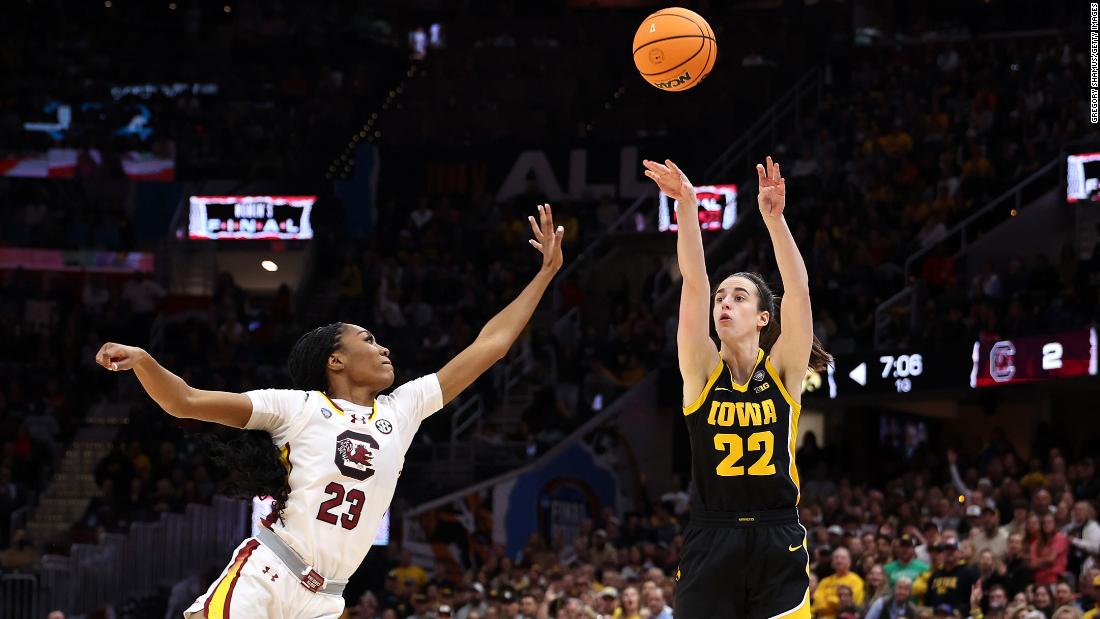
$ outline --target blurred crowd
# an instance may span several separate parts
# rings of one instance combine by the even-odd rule
[[[962,458],[948,450],[945,462],[928,451],[912,454],[898,476],[874,485],[853,481],[833,466],[835,453],[817,449],[814,440],[799,450],[799,462],[804,471],[800,517],[808,532],[812,614],[820,618],[1076,619],[1095,616],[1100,597],[1100,529],[1095,512],[1100,489],[1092,447],[1072,460],[1065,448],[1054,447],[1027,460],[997,434],[979,450]],[[576,539],[548,541],[536,533],[517,556],[507,556],[499,547],[488,559],[472,559],[460,578],[442,562],[429,569],[414,565],[408,552],[392,554],[384,585],[366,593],[344,615],[350,618],[491,617],[513,619],[603,617],[672,617],[676,570],[688,515],[688,493],[675,487],[640,510],[617,517],[608,510],[595,521],[586,521]]]
[[[383,14],[385,10],[350,2],[314,4],[238,1],[234,2],[129,3],[123,2],[49,6],[33,3],[14,4],[0,28],[9,45],[0,56],[0,66],[7,77],[0,90],[0,157],[31,155],[51,148],[96,149],[104,158],[76,171],[81,177],[119,175],[109,164],[113,156],[134,150],[176,160],[177,178],[279,179],[318,176],[372,110],[376,110],[406,74],[410,61],[406,30],[410,26]],[[66,126],[55,131],[27,130],[25,122]],[[61,121],[58,105],[67,105],[72,117]]]
[[[0,523],[0,548],[9,545],[9,518],[13,512],[32,503],[48,482],[76,429],[81,426],[90,409],[114,395],[114,381],[106,380],[93,364],[94,354],[105,338],[147,340],[157,302],[165,292],[158,284],[142,276],[88,275],[26,271],[0,271],[0,336],[7,344],[0,353],[0,472]]]

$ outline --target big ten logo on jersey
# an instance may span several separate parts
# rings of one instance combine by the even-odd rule
[[[719,477],[768,476],[776,474],[776,468],[772,461],[774,452],[775,436],[772,431],[759,431],[751,433],[747,438],[735,433],[719,433],[714,436],[714,449],[726,455],[714,469]],[[758,427],[776,423],[778,419],[773,399],[766,399],[762,403],[750,402],[712,402],[707,423],[712,426],[729,427],[736,425],[742,427]],[[759,453],[758,457],[747,467],[739,463],[746,454],[746,451]]]

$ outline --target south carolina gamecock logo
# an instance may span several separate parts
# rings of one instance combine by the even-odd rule
[[[1011,341],[1000,341],[995,343],[990,352],[990,374],[995,382],[1005,382],[1011,380],[1014,376],[1016,369],[1014,361],[1015,361],[1016,348]]]
[[[374,474],[372,466],[373,450],[378,449],[379,445],[373,437],[348,430],[339,435],[337,441],[335,463],[343,475],[361,481],[366,480]]]

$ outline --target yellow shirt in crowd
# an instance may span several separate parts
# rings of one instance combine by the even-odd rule
[[[848,586],[852,591],[854,603],[858,606],[862,606],[864,599],[864,584],[862,578],[853,572],[849,572],[843,576],[832,575],[821,580],[813,596],[813,606],[814,616],[819,619],[833,619],[836,615],[839,602],[837,588],[842,585]]]

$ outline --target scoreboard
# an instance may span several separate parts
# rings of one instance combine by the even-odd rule
[[[1092,328],[1045,336],[1031,336],[1000,340],[993,342],[975,342],[973,350],[973,370],[970,385],[976,388],[1041,381],[1050,379],[1097,375],[1097,331]]]
[[[1048,380],[1098,375],[1097,333],[1095,327],[1041,336],[1025,336],[975,342],[938,350],[909,349],[860,354],[837,355],[832,366],[821,376],[810,378],[805,392],[824,392],[831,398],[865,395],[916,394],[971,388],[981,389],[1010,384],[1032,383]]]

